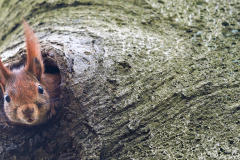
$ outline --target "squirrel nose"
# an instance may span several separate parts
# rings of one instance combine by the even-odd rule
[[[34,111],[33,107],[32,109],[28,108],[24,110],[22,110],[22,113],[26,116],[30,117]]]

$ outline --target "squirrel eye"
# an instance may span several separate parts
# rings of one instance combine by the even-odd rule
[[[39,84],[38,88],[38,92],[39,94],[43,94],[43,89]]]
[[[9,103],[11,100],[8,94],[5,94],[4,99]]]

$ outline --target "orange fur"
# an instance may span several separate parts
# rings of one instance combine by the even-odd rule
[[[4,66],[0,58],[0,68],[1,72],[0,77],[0,84],[2,88],[3,92],[5,89],[6,82],[9,77],[11,74],[10,70],[8,68],[4,67]]]
[[[9,120],[12,124],[19,124],[36,125],[44,123],[55,114],[55,104],[50,100],[52,99],[60,97],[60,88],[61,78],[60,74],[43,74],[44,66],[38,40],[33,31],[28,25],[24,19],[23,21],[25,34],[27,53],[27,63],[25,68],[15,69],[11,71],[3,65],[0,59],[0,84],[4,93],[4,110]],[[41,93],[39,90],[39,85],[41,88]]]
[[[25,33],[25,39],[27,51],[28,56],[27,57],[27,61],[26,70],[27,70],[32,73],[37,77],[42,74],[44,70],[43,65],[44,67],[41,54],[40,47],[37,37],[35,36],[33,31],[29,26],[23,18],[24,29]],[[40,71],[38,71],[38,69],[34,64],[34,60],[35,56],[40,63],[40,65],[39,67]]]

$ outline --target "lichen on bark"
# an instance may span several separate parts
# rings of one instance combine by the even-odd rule
[[[52,50],[57,56],[57,61],[64,79],[64,88],[63,103],[57,117],[44,126],[33,128],[11,128],[1,127],[0,154],[2,159],[128,159],[238,159],[240,154],[239,145],[239,75],[240,64],[239,55],[239,3],[235,1],[183,1],[179,0],[167,1],[147,0],[117,1],[71,0],[11,1],[5,0],[0,3],[0,51],[2,59],[7,63],[12,63],[24,48],[24,42],[21,22],[22,16],[26,19],[38,36],[44,53]]]

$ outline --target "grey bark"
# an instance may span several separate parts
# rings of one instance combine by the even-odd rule
[[[143,0],[118,1],[70,0],[15,1],[3,0],[0,4],[0,52],[3,61],[7,64],[24,59],[24,40],[21,20],[24,16],[40,39],[43,54],[54,54],[53,58],[60,69],[62,77],[62,97],[57,116],[46,125],[30,128],[7,126],[2,122],[0,138],[0,153],[1,159],[16,159],[20,160],[37,159],[66,159],[170,159],[239,159],[240,155],[239,114],[240,74],[239,36],[240,4],[236,1],[187,1],[175,0],[171,1]]]

